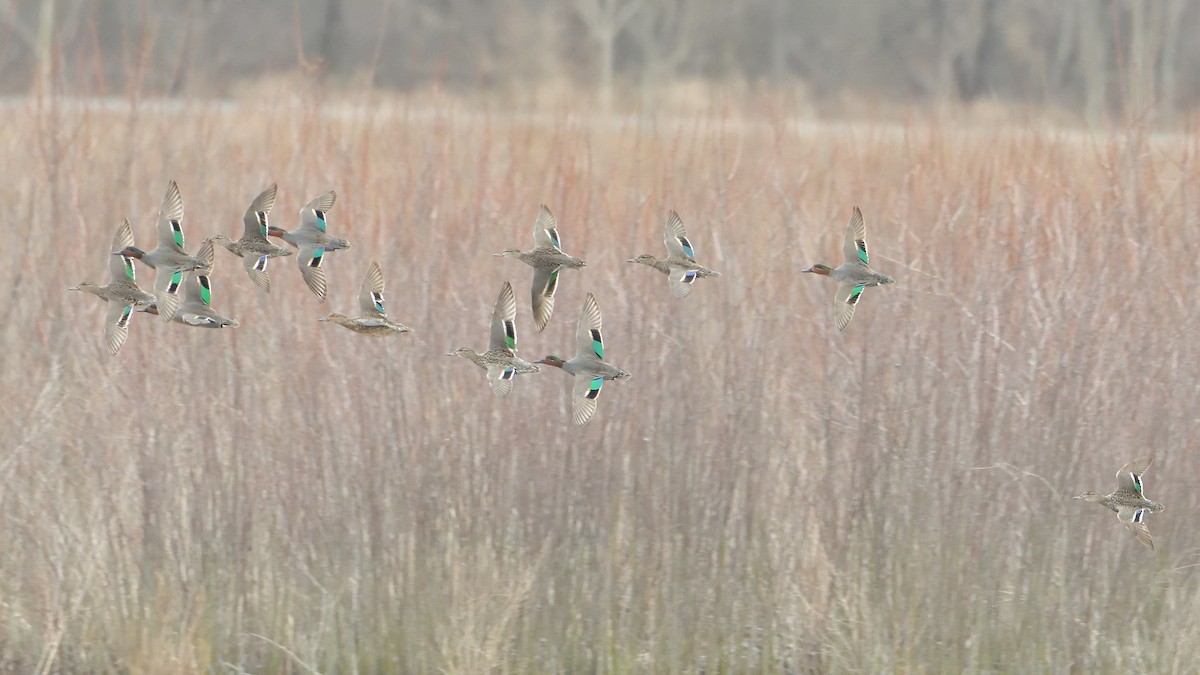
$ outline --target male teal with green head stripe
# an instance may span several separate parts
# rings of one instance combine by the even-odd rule
[[[552,354],[535,362],[559,368],[575,377],[572,419],[576,425],[586,424],[595,413],[597,406],[596,402],[605,380],[629,379],[629,373],[603,360],[604,348],[602,333],[602,317],[594,296],[588,293],[577,326],[577,344],[576,355],[568,361]]]
[[[172,321],[191,327],[210,328],[215,329],[239,326],[236,320],[217,314],[211,307],[212,296],[211,275],[214,258],[213,242],[206,239],[196,257],[203,262],[202,267],[182,280],[183,292],[182,302],[172,317]],[[160,307],[155,303],[141,310],[151,314],[160,314]]]
[[[843,248],[845,262],[837,268],[831,268],[823,264],[815,264],[803,272],[826,276],[838,282],[834,298],[835,320],[838,330],[843,330],[853,318],[855,308],[864,289],[869,286],[887,285],[895,282],[890,276],[877,272],[870,267],[865,224],[861,210],[855,206],[847,228]]]
[[[174,181],[170,181],[163,199],[157,219],[157,247],[149,252],[139,249],[130,242],[125,248],[113,254],[137,259],[156,270],[155,293],[160,316],[167,320],[172,318],[180,302],[178,291],[182,278],[180,273],[201,268],[204,264],[199,258],[188,255],[184,249],[184,240],[182,228],[183,202],[178,186]]]
[[[310,200],[300,211],[300,226],[295,230],[289,232],[275,226],[268,226],[268,235],[282,238],[286,242],[298,249],[297,262],[305,284],[321,303],[325,301],[327,290],[326,278],[322,263],[326,252],[349,249],[351,245],[347,240],[330,236],[327,232],[327,213],[336,200],[336,192],[328,191]]]

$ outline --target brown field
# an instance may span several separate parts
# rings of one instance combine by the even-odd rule
[[[901,125],[794,125],[780,115],[594,119],[582,111],[533,117],[454,107],[55,106],[47,101],[0,108],[0,201],[10,241],[0,269],[0,336],[0,670],[32,672],[1120,672],[1193,672],[1200,657],[1198,389],[1200,353],[1193,293],[1200,247],[1200,145],[1195,134],[1160,138],[1133,128],[1092,135],[1048,129],[971,129],[914,121]],[[153,218],[169,178],[183,189],[189,251],[210,233],[238,234],[245,205],[270,181],[281,184],[273,221],[292,229],[299,206],[321,190],[338,190],[330,227],[354,245],[327,258],[331,297],[324,307],[304,288],[292,258],[274,262],[272,295],[256,290],[233,257],[218,249],[213,308],[242,322],[232,331],[189,330],[139,313],[117,358],[104,353],[100,301],[65,289],[84,279],[104,281],[106,248],[121,217],[130,216],[138,245],[153,245]],[[516,286],[521,355],[572,352],[574,323],[587,291],[604,310],[608,358],[634,376],[605,386],[596,418],[582,430],[569,426],[569,378],[551,369],[519,379],[511,398],[494,398],[481,371],[446,351],[485,345],[491,306],[504,279]],[[490,254],[528,241],[539,201],[555,210],[566,250],[588,261],[586,270],[563,272],[554,319],[542,335],[531,330],[528,267]],[[797,273],[816,261],[839,263],[842,229],[855,203],[865,211],[875,265],[898,284],[868,291],[844,334],[832,327],[832,282]],[[1149,551],[1101,507],[1069,499],[1085,489],[1109,491],[1123,462],[1154,453],[1146,491],[1168,507],[1148,521],[1159,546]],[[661,225],[669,208],[681,212],[701,261],[722,273],[679,302],[658,273],[622,261],[644,251],[662,256]],[[361,275],[372,256],[383,264],[391,314],[417,333],[375,342],[315,319],[354,308]]]

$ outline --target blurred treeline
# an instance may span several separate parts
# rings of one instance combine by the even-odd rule
[[[434,86],[455,92],[517,94],[530,87],[555,84],[597,94],[604,104],[682,83],[741,84],[796,87],[817,106],[845,107],[866,100],[900,104],[988,100],[1006,104],[1057,109],[1095,119],[1186,111],[1200,99],[1200,42],[1185,37],[1200,34],[1200,3],[1181,0],[975,0],[741,0],[154,0],[0,0],[0,92],[18,95],[40,85],[73,95],[118,95],[128,93],[220,97],[238,94],[240,84],[300,71],[332,84],[351,83],[401,92]]]

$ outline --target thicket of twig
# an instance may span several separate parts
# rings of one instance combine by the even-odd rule
[[[1105,135],[924,126],[750,124],[733,117],[610,120],[572,112],[533,118],[457,109],[220,107],[67,108],[49,103],[2,109],[0,204],[9,238],[0,267],[0,405],[0,667],[24,671],[474,672],[1191,671],[1197,662],[1200,591],[1195,570],[1198,471],[1195,437],[1200,346],[1193,336],[1198,172],[1196,136],[1160,138],[1125,129]],[[129,215],[139,244],[153,245],[153,215],[169,178],[182,187],[189,250],[211,233],[238,234],[245,205],[270,181],[281,184],[273,220],[291,229],[303,202],[330,187],[340,193],[329,222],[354,248],[329,255],[330,301],[321,307],[305,289],[291,258],[272,262],[273,294],[256,290],[233,257],[218,249],[213,306],[242,322],[237,330],[196,331],[138,314],[123,352],[110,359],[103,349],[100,302],[66,287],[102,276],[112,229]],[[445,352],[486,343],[491,306],[504,279],[518,288],[521,355],[572,352],[575,318],[588,291],[604,311],[607,357],[634,376],[605,386],[596,417],[583,429],[569,426],[569,379],[551,369],[519,379],[511,398],[494,398],[479,370]],[[553,208],[566,249],[589,266],[562,274],[555,316],[543,335],[531,330],[527,266],[490,255],[512,245],[527,248],[539,201]],[[874,264],[898,284],[868,291],[844,334],[832,327],[832,284],[798,270],[839,260],[844,225],[854,204],[866,213]],[[1109,490],[1122,463],[1154,453],[1147,492],[1168,507],[1149,521],[1158,549],[1144,549],[1106,510],[1068,498],[1086,489]],[[643,251],[662,256],[661,226],[669,208],[681,212],[702,263],[723,273],[680,302],[660,275],[623,261]],[[390,313],[417,333],[374,342],[315,319],[355,308],[358,283],[371,257],[386,272]]]

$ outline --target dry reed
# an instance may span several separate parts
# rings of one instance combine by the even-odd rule
[[[1049,129],[971,130],[927,125],[794,125],[779,116],[757,123],[719,114],[669,120],[597,119],[575,113],[517,116],[452,108],[141,105],[100,108],[49,102],[2,109],[0,201],[10,242],[2,256],[0,523],[0,669],[50,672],[833,672],[1191,671],[1200,656],[1197,536],[1185,522],[1200,506],[1194,432],[1200,351],[1190,293],[1200,241],[1196,136],[1157,137],[1131,130],[1094,137]],[[104,249],[121,217],[131,216],[138,244],[151,243],[157,200],[172,177],[184,192],[189,249],[210,233],[237,234],[245,205],[270,181],[281,183],[273,221],[292,228],[299,205],[325,188],[339,191],[330,226],[355,246],[329,256],[330,303],[319,307],[289,260],[274,261],[274,293],[265,297],[219,249],[214,304],[243,323],[236,331],[192,331],[138,314],[123,352],[110,360],[102,349],[100,304],[65,287],[104,275]],[[569,379],[552,370],[519,379],[510,399],[495,399],[478,370],[443,353],[486,343],[490,303],[505,278],[518,288],[520,348],[526,359],[572,350],[574,323],[585,293],[595,292],[604,313],[608,356],[634,377],[605,387],[597,417],[583,430],[569,426]],[[539,201],[555,210],[566,248],[589,266],[562,276],[555,317],[543,335],[531,331],[527,267],[489,255],[527,241]],[[832,284],[796,272],[814,261],[837,262],[844,223],[855,203],[866,213],[875,264],[899,283],[869,291],[844,335],[832,328]],[[1148,491],[1168,508],[1150,521],[1159,549],[1146,551],[1105,511],[1067,498],[1085,489],[1106,489],[1125,460],[1154,452]],[[703,263],[723,273],[682,302],[669,295],[664,277],[622,261],[644,251],[661,255],[661,225],[669,208],[681,212]],[[315,321],[327,311],[351,309],[367,259],[379,258],[388,278],[390,312],[418,333],[376,343]]]

